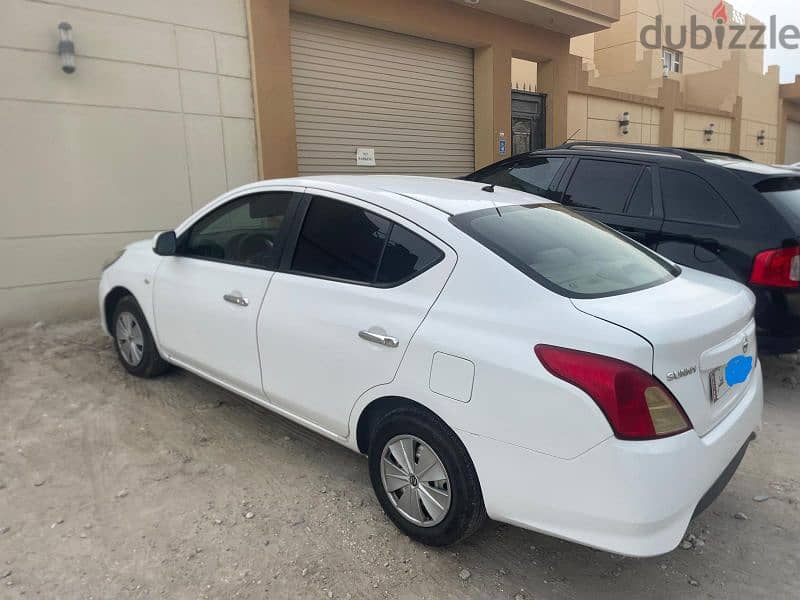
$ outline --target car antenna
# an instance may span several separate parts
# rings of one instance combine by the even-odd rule
[[[564,143],[566,143],[574,139],[574,136],[578,134],[578,133],[583,129],[579,128],[574,132],[566,139]]]
[[[487,185],[482,188],[482,191],[490,193],[494,193],[495,191],[495,185],[496,184],[492,183],[488,185]],[[502,218],[502,215],[499,209],[499,208],[493,199],[492,198],[492,203],[498,215],[498,216]]]

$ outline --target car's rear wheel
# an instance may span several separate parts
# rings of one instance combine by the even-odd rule
[[[154,377],[163,373],[169,368],[169,364],[161,357],[156,348],[153,337],[142,311],[135,299],[131,296],[126,296],[117,303],[112,319],[114,344],[119,359],[125,369],[133,375],[146,378]]]
[[[438,417],[422,409],[402,408],[390,412],[382,417],[373,428],[369,449],[369,464],[370,476],[375,493],[384,510],[398,528],[412,538],[422,543],[435,546],[449,545],[461,541],[476,531],[487,518],[478,481],[473,464],[460,440]]]

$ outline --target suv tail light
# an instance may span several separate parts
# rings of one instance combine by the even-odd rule
[[[795,247],[769,250],[759,253],[755,258],[750,279],[751,284],[776,287],[792,288],[800,286],[800,247]]]
[[[545,345],[537,345],[534,350],[537,356],[547,370],[557,377],[580,388],[592,398],[605,415],[617,438],[628,440],[644,440],[662,438],[685,432],[692,428],[690,421],[675,398],[657,379],[635,366],[620,360],[580,351]]]

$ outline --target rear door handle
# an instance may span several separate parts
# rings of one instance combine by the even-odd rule
[[[245,307],[249,305],[248,299],[244,297],[238,292],[231,292],[233,293],[223,295],[223,298],[225,301],[239,306]]]
[[[361,330],[358,335],[361,339],[391,348],[395,348],[399,346],[399,340],[394,337],[377,333],[367,330]]]

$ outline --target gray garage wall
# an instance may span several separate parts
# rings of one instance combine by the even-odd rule
[[[1,0],[0,5],[0,269],[0,327],[91,314],[96,310],[96,286],[102,261],[125,244],[171,227],[224,191],[257,178],[256,149],[245,0]],[[67,20],[74,28],[77,70],[73,75],[63,74],[57,53],[58,23]]]

